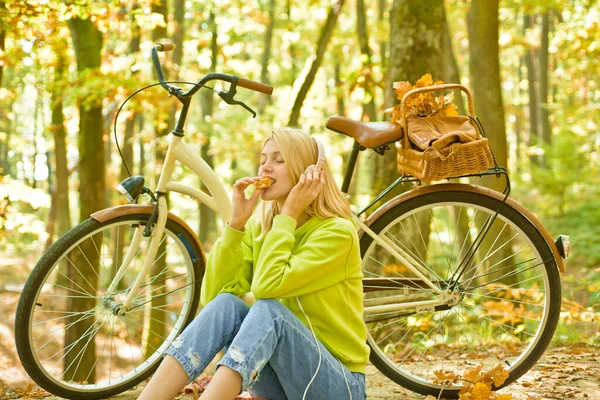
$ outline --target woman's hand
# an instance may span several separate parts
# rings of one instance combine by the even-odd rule
[[[323,170],[315,166],[310,166],[300,177],[299,181],[292,189],[288,195],[283,206],[281,213],[282,214],[290,216],[297,220],[308,206],[312,203],[323,189],[325,185],[325,182]]]
[[[250,185],[255,183],[261,179],[258,175],[257,177],[249,177],[238,180],[233,184],[232,207],[232,214],[229,222],[229,226],[237,230],[243,230],[246,223],[251,216],[254,208],[260,195],[265,190],[256,189],[250,198],[246,198],[245,189]]]

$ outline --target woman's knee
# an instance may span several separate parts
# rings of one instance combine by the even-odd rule
[[[271,314],[275,316],[280,315],[284,310],[288,309],[278,301],[274,299],[260,299],[255,302],[251,308],[251,311],[258,313],[261,315],[267,315]]]
[[[217,310],[222,313],[227,313],[234,312],[241,315],[245,316],[248,312],[250,308],[244,301],[234,295],[230,293],[221,293],[214,298],[205,308],[211,308]]]

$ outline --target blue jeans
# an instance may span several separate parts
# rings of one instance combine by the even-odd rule
[[[238,372],[242,378],[242,392],[246,390],[252,394],[272,400],[287,399],[302,399],[306,388],[315,373],[319,360],[319,353],[311,331],[285,306],[273,299],[260,299],[251,307],[232,294],[222,293],[211,301],[173,343],[166,353],[176,359],[186,371],[190,382],[199,376],[221,349],[226,353],[216,366],[225,365]],[[350,399],[350,390],[353,400],[366,400],[365,374],[356,372],[352,373],[342,364],[319,342],[322,360],[319,370],[306,395],[306,399]]]

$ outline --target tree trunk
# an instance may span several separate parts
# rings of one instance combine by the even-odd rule
[[[269,15],[264,40],[264,50],[262,55],[261,76],[261,82],[269,84],[270,83],[268,69],[271,53],[272,39],[275,23],[275,0],[269,0]],[[261,114],[267,105],[271,103],[271,96],[265,94],[260,96],[260,100],[258,108],[258,113]]]
[[[5,49],[6,32],[3,28],[3,25],[0,24],[0,53],[4,53]],[[0,89],[2,86],[2,82],[4,62],[0,63]],[[2,10],[1,14],[4,14],[5,10],[6,10],[5,1],[0,1],[0,10]]]
[[[440,76],[442,69],[442,50],[444,26],[444,17],[443,0],[436,0],[425,3],[405,0],[395,0],[390,15],[390,56],[385,87],[385,109],[397,104],[396,95],[393,88],[393,81],[409,81],[413,83],[426,73],[430,73],[434,76]],[[399,175],[397,164],[397,152],[393,144],[383,157],[378,157],[377,167],[374,172],[373,183],[374,193],[379,193],[392,183]],[[396,188],[391,195],[401,194],[402,188]]]
[[[79,187],[80,221],[87,219],[90,214],[101,209],[104,203],[105,170],[104,159],[103,127],[102,100],[97,98],[84,105],[81,98],[79,105],[79,179],[81,183]],[[91,69],[99,69],[101,63],[102,35],[89,19],[72,18],[68,22],[72,37],[77,63],[78,73]],[[77,343],[65,357],[65,380],[95,382],[95,342],[91,340],[84,352],[85,340]],[[98,256],[90,241],[85,241],[89,246],[81,245],[80,252],[86,254],[89,263],[82,254],[74,255],[74,264],[80,266],[80,272],[69,269],[68,274],[75,285],[88,288],[93,295],[97,289]],[[92,325],[93,319],[84,319],[71,327],[65,334],[65,346],[78,341]],[[70,310],[77,312],[93,309],[96,305],[96,298],[69,298]],[[72,362],[81,351],[80,359],[76,364]],[[102,237],[94,237],[95,242],[100,244]],[[90,371],[89,377],[84,371]],[[79,368],[74,368],[78,362]]]
[[[344,0],[338,0],[331,8],[321,32],[317,44],[316,55],[313,57],[310,68],[300,89],[293,105],[288,125],[291,126],[298,126],[299,118],[302,105],[315,78],[322,61],[324,54],[333,32],[340,12],[344,2]]]
[[[486,130],[486,134],[493,152],[499,165],[507,166],[507,143],[505,129],[504,110],[501,91],[501,84],[498,40],[499,36],[499,20],[498,16],[499,0],[473,0],[468,15],[469,55],[470,80],[475,110]],[[497,220],[486,236],[483,242],[483,249],[489,249],[495,239],[499,237],[495,249],[509,240],[512,235],[509,229],[504,229],[500,235],[501,224]],[[504,247],[487,260],[481,268],[485,269],[504,259],[512,254],[510,245]],[[484,185],[490,188],[500,192],[504,189],[505,183],[504,179],[487,176],[482,179]],[[479,229],[484,225],[480,218],[476,218],[476,225]]]
[[[452,37],[445,10],[444,8],[444,30],[443,39],[442,62],[442,66],[441,79],[448,83],[461,83],[459,70],[454,53],[452,43]],[[458,112],[462,115],[467,115],[464,100],[464,94],[459,90],[455,90],[454,104],[456,104],[458,108]]]
[[[507,145],[505,129],[504,111],[502,97],[499,58],[498,31],[499,27],[498,14],[498,0],[473,0],[468,16],[469,44],[469,60],[471,88],[476,112],[485,128],[488,140],[499,164],[505,166],[507,165]],[[492,177],[487,183],[489,188],[502,191],[504,181]]]
[[[523,122],[525,115],[521,101],[518,101],[515,105],[515,119],[514,123],[515,141],[516,146],[513,165],[514,165],[518,174],[523,170],[523,159],[522,155],[523,151]],[[523,79],[523,70],[524,61],[523,57],[520,57],[517,73],[517,82],[521,82]],[[515,87],[515,98],[522,99],[522,89],[518,83]]]
[[[371,51],[369,45],[369,39],[367,29],[367,23],[364,0],[357,0],[356,6],[357,20],[357,31],[361,54],[363,77],[365,78],[364,85],[363,111],[362,120],[375,121],[377,120],[376,114],[375,97],[375,86],[373,80],[372,70]]]
[[[62,90],[64,86],[66,60],[64,54],[60,48],[56,47],[55,52],[57,59],[54,75],[54,84],[52,88],[52,103],[51,130],[54,140],[54,150],[56,181],[53,199],[56,203],[57,229],[57,237],[61,236],[71,228],[70,213],[68,180],[69,175],[68,171],[67,156],[66,133],[64,122]]]
[[[13,123],[12,119],[8,118],[9,111],[13,109],[14,102],[14,98],[9,100],[5,100],[5,110],[0,109],[0,128],[6,133],[2,141],[0,141],[0,176],[8,175],[12,175],[12,169],[9,157],[10,144],[11,132],[13,128]]]
[[[32,173],[30,181],[31,188],[37,188],[36,173],[36,161],[38,153],[38,147],[39,139],[38,137],[40,129],[40,118],[41,109],[40,104],[42,100],[42,95],[40,87],[36,91],[36,97],[34,109],[33,143],[32,141],[31,146],[33,150],[33,155],[29,161],[31,162],[31,169]]]
[[[14,100],[3,100],[10,104],[2,103],[2,108],[0,108],[0,132],[5,132],[4,138],[0,136],[0,177],[6,175],[10,175],[11,170],[8,158],[11,124],[11,119],[8,118],[8,113],[10,109],[11,111]],[[0,24],[0,53],[5,55],[6,30],[4,29],[2,24]],[[5,1],[0,1],[0,15],[4,15],[6,11]],[[2,89],[4,61],[0,65],[0,87]]]
[[[112,100],[103,109],[103,131],[106,132],[108,140],[104,140],[104,146],[103,150],[104,154],[104,165],[106,166],[104,192],[104,204],[103,208],[108,208],[114,205],[114,200],[116,192],[114,189],[117,185],[118,176],[116,172],[112,167],[112,160],[113,142],[109,133],[111,131],[110,127],[116,113],[117,106],[116,101]]]
[[[178,68],[176,69],[177,73],[177,77],[179,77],[179,72],[183,57],[183,44],[185,32],[185,0],[173,0],[173,6],[174,30],[172,35],[175,46],[173,50],[173,62]]]
[[[344,99],[345,99],[343,86],[341,78],[341,66],[340,61],[342,58],[342,53],[340,48],[336,47],[335,55],[336,54],[334,65],[334,81],[335,87],[334,87],[336,99],[337,109],[337,115],[341,116],[345,116],[346,113]]]
[[[550,24],[549,11],[546,11],[542,16],[541,44],[539,62],[539,101],[540,111],[539,113],[541,125],[541,135],[542,141],[545,146],[550,146],[552,141],[551,132],[551,128],[549,119],[548,96],[549,59],[549,28]]]
[[[146,158],[145,143],[143,137],[140,137],[138,140],[139,157],[138,170],[138,174],[144,176],[146,168]],[[139,120],[139,124],[138,131],[141,132],[143,127],[144,120],[145,119],[141,118]]]
[[[214,97],[211,91],[200,92],[201,107],[203,118],[203,125],[206,136],[201,145],[201,156],[212,169],[214,166],[214,160],[210,149],[213,130],[212,118],[214,105]],[[207,242],[210,238],[212,233],[216,231],[216,214],[211,208],[199,202],[199,237],[202,243]],[[208,24],[211,30],[211,61],[210,72],[215,72],[218,60],[218,39],[217,26],[215,20],[215,14],[211,11],[209,17]],[[200,181],[200,189],[206,192],[206,186]]]
[[[387,66],[387,47],[388,49],[387,42],[383,39],[380,43],[380,59],[381,69],[386,72]],[[382,25],[385,17],[386,4],[386,0],[378,0],[378,8],[379,12],[378,19]]]
[[[527,71],[529,102],[529,111],[530,131],[528,137],[528,146],[530,147],[538,145],[538,138],[539,134],[538,123],[539,123],[538,108],[539,101],[537,87],[535,54],[534,49],[528,47],[525,51],[525,62]],[[525,15],[523,27],[525,33],[530,26],[533,16]],[[539,161],[537,156],[532,156],[531,159],[536,165]]]
[[[49,210],[48,221],[46,225],[47,239],[43,251],[46,252],[54,241],[54,237],[57,214],[56,191],[56,186],[53,181],[53,158],[52,151],[48,149],[46,152],[46,164],[48,175],[48,193],[51,201]]]
[[[297,74],[296,51],[295,46],[292,41],[289,46],[289,54],[291,66],[290,71],[290,77],[289,81],[290,87],[295,82]],[[292,3],[291,5],[292,0],[287,0],[286,5],[287,23],[288,21],[288,29],[291,30],[293,29],[292,12]]]

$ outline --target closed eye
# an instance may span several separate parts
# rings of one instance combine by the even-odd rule
[[[274,161],[279,164],[284,164],[285,162],[286,161],[282,159],[278,159]],[[264,165],[266,162],[266,160],[261,160],[260,163],[260,165]]]

